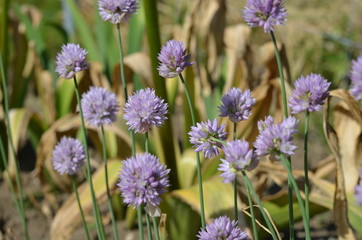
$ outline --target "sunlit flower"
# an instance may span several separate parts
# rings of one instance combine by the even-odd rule
[[[237,122],[248,119],[248,118],[251,114],[251,108],[256,104],[256,100],[251,95],[251,94],[250,90],[246,90],[244,93],[238,88],[233,87],[235,88],[230,89],[222,98],[222,104],[219,108],[220,112],[220,116],[224,117],[228,116],[231,121],[233,122]]]
[[[58,173],[62,175],[66,174],[71,175],[75,175],[81,168],[84,164],[85,156],[84,148],[80,141],[76,139],[68,137],[62,137],[59,143],[55,147],[53,153],[52,160],[54,168]]]
[[[126,22],[131,16],[137,12],[138,8],[138,1],[136,0],[99,0],[98,3],[99,11],[101,18],[105,21],[109,21],[114,24],[118,24],[122,22]]]
[[[98,87],[90,87],[90,90],[82,95],[81,102],[85,120],[92,126],[99,127],[105,125],[109,125],[116,120],[116,116],[118,112],[119,106],[115,93],[110,92],[104,88]]]
[[[167,111],[168,105],[164,101],[155,95],[155,90],[148,88],[146,89],[142,89],[130,96],[125,106],[123,118],[127,121],[128,128],[140,133],[145,133],[150,130],[151,127],[154,126],[158,127],[162,125],[167,118],[165,115],[167,114],[168,110]]]
[[[89,68],[89,64],[86,60],[86,57],[87,51],[81,48],[78,44],[69,43],[65,45],[62,45],[62,50],[61,52],[57,54],[56,61],[56,72],[62,77],[68,79],[73,78],[76,73]]]
[[[285,8],[283,7],[282,0],[248,0],[242,15],[244,19],[250,27],[262,27],[265,33],[269,33],[274,31],[274,25],[283,25],[286,20],[287,13]]]
[[[221,216],[221,217],[214,219],[211,224],[206,225],[206,228],[200,230],[197,236],[199,240],[238,240],[250,239],[250,237],[237,226],[237,222],[236,221],[232,221],[226,216]]]
[[[158,206],[161,200],[160,196],[166,192],[166,188],[170,186],[168,176],[170,170],[160,163],[157,157],[148,153],[141,154],[137,154],[135,157],[131,157],[123,161],[123,165],[119,176],[120,182],[117,184],[121,192],[124,199],[124,203],[136,207],[142,204],[150,204],[154,206]]]
[[[289,105],[292,113],[299,113],[306,110],[310,112],[314,111],[318,111],[322,110],[325,99],[329,96],[328,89],[331,83],[330,83],[319,74],[311,74],[306,77],[302,76],[294,82],[295,87],[292,92],[292,96],[289,99]]]
[[[236,173],[241,170],[251,170],[255,168],[258,164],[258,159],[254,153],[252,149],[249,149],[249,143],[244,140],[233,140],[235,141],[228,142],[223,148],[225,155],[225,159],[221,159],[222,163],[219,166],[218,170],[222,172],[221,177],[223,177],[223,182],[228,183],[234,181],[236,176]]]
[[[209,120],[206,122],[196,123],[197,126],[192,126],[189,134],[191,143],[194,144],[195,150],[197,152],[203,151],[205,158],[211,158],[218,155],[219,150],[217,149],[222,148],[223,144],[214,140],[217,139],[223,141],[226,139],[227,132],[224,132],[225,125],[218,126],[218,122],[215,118],[213,121]]]
[[[259,130],[259,134],[254,145],[256,149],[256,153],[258,156],[262,156],[270,154],[274,157],[278,158],[280,154],[284,154],[286,156],[290,156],[294,154],[294,150],[298,147],[293,144],[293,135],[297,133],[297,126],[298,120],[291,116],[283,120],[283,122],[275,124],[270,124],[273,118],[269,116],[265,121],[259,121],[258,124]]]
[[[160,62],[160,66],[158,67],[159,75],[166,78],[173,78],[178,76],[184,69],[193,64],[190,60],[190,55],[187,53],[183,43],[175,40],[169,40],[161,49],[160,53],[158,55],[158,59]]]
[[[350,74],[351,81],[351,85],[350,92],[353,97],[357,100],[361,100],[362,98],[362,55],[360,56],[359,56],[357,60],[353,60],[352,63],[352,68]]]

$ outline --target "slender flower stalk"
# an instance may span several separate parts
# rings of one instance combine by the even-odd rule
[[[309,193],[309,188],[308,165],[308,140],[309,126],[310,112],[306,110],[305,130],[304,133],[304,165],[305,181],[304,186],[305,184],[305,208],[308,225],[310,224],[310,220]]]
[[[106,141],[103,124],[101,127],[102,139],[102,144],[103,158],[105,175],[106,187],[107,196],[109,212],[110,212],[112,225],[114,236],[114,238],[118,240],[119,238],[118,230],[117,229],[115,216],[112,205],[112,200],[109,187],[108,176],[107,154],[106,151]]]
[[[146,218],[147,231],[148,239],[151,240],[152,240],[152,234],[150,222],[150,217],[147,213],[145,214]]]
[[[118,45],[120,61],[120,70],[121,78],[123,89],[125,101],[126,103],[128,100],[128,94],[127,87],[124,70],[124,63],[122,45],[122,41],[120,28],[120,24],[117,24],[117,30],[118,42],[117,40]],[[131,143],[132,147],[132,156],[135,156],[136,154],[135,141],[134,131],[132,130],[130,130]]]
[[[76,78],[76,77],[75,73],[73,78],[74,82],[75,90],[77,100],[79,107],[80,116],[81,120],[81,125],[84,142],[85,151],[86,159],[87,177],[90,187],[91,196],[92,202],[92,206],[96,219],[96,223],[97,233],[100,238],[101,239],[105,239],[105,234],[103,225],[98,205],[94,191],[93,181],[92,179],[90,161],[88,146],[87,140],[87,136],[84,119],[83,112],[78,85]]]
[[[155,217],[152,217],[153,225],[156,238],[156,240],[160,240],[160,238],[159,234],[157,221]]]
[[[148,233],[148,238],[152,240],[151,228],[150,223],[149,217],[150,217],[148,213],[147,212],[146,210],[147,229]],[[148,132],[146,132],[145,135],[145,152],[149,152],[149,139]],[[153,225],[155,223],[153,219]],[[157,225],[156,228],[154,229],[157,229]],[[153,218],[154,220],[154,217],[152,217]],[[156,235],[156,232],[155,233]]]
[[[242,171],[242,176],[245,183],[253,196],[255,201],[256,201],[259,206],[259,208],[268,227],[274,240],[277,240],[278,238],[275,230],[272,224],[271,223],[269,218],[265,211],[261,202],[250,181],[247,176],[245,172],[246,171]]]
[[[78,190],[75,178],[76,177],[72,176],[72,181],[73,189],[75,193],[77,202],[81,216],[83,226],[87,239],[89,240],[91,239],[89,233],[89,232],[85,219],[84,214],[79,197]]]
[[[19,215],[20,219],[26,239],[29,239],[29,236],[27,236],[27,231],[25,231],[24,226],[27,226],[25,225],[24,224],[22,214],[23,212],[19,202],[20,201],[17,196],[13,182],[12,182],[10,173],[8,168],[8,164],[6,160],[5,150],[3,142],[1,136],[0,138],[0,147],[1,157],[3,161],[3,163],[8,180],[9,186],[10,184],[10,189],[12,194],[12,198],[14,202]]]
[[[142,208],[140,204],[138,207],[137,205],[137,213],[138,225],[140,240],[144,240],[143,230],[142,225],[143,227],[142,220]]]
[[[306,236],[306,240],[310,240],[311,239],[310,234],[310,228],[304,205],[303,200],[300,194],[299,189],[291,170],[291,166],[284,154],[280,154],[280,158],[282,163],[287,171],[288,175],[288,179],[290,179],[290,181],[294,189],[294,191],[296,195],[302,215],[305,231]]]
[[[245,187],[247,192],[249,206],[252,220],[252,224],[253,228],[254,239],[256,240],[260,239],[258,237],[258,230],[257,228],[255,215],[254,211],[252,198],[251,193],[249,186],[245,183]],[[243,173],[246,177],[246,174],[244,170],[241,170],[245,173]]]
[[[237,177],[235,177],[234,184],[234,215],[235,221],[238,221],[238,203],[237,199],[238,201],[237,192]],[[237,123],[235,122],[234,121],[233,140],[237,140],[236,139]]]
[[[11,124],[9,114],[8,92],[7,87],[5,75],[5,73],[1,51],[0,54],[0,60],[1,76],[2,82],[3,96],[5,115],[5,117],[7,125],[7,132],[9,141],[15,164],[15,175],[16,183],[18,188],[19,196],[17,197],[19,205],[20,212],[19,212],[24,233],[27,240],[30,239],[28,231],[27,220],[26,221],[25,209],[23,203],[23,191],[20,178],[20,168],[15,149],[11,130]]]
[[[199,152],[196,152],[197,167],[198,185],[200,197],[200,201],[201,219],[201,223],[203,230],[205,227],[205,217],[204,208],[203,191],[202,178],[201,167],[201,163],[200,159]],[[191,115],[191,117],[193,125],[197,124],[196,123],[194,111],[191,99],[185,82],[181,73],[180,72],[179,77],[184,87]]]

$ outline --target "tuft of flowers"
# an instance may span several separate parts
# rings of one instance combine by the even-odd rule
[[[119,108],[119,104],[116,96],[114,93],[110,92],[104,88],[100,87],[90,87],[90,90],[82,95],[81,103],[85,120],[92,126],[99,127],[105,125],[109,125],[116,120]]]
[[[285,119],[280,123],[274,124],[274,120],[270,115],[263,121],[259,121],[258,124],[259,134],[254,145],[256,149],[256,153],[258,156],[262,156],[270,154],[273,157],[278,158],[279,154],[283,154],[286,156],[290,156],[294,154],[294,150],[298,147],[293,144],[293,135],[297,133],[297,128],[298,120],[292,116]]]
[[[221,239],[232,240],[237,240],[252,239],[237,226],[237,222],[235,221],[230,220],[230,218],[226,216],[221,216],[221,217],[214,219],[211,224],[206,225],[206,228],[200,230],[197,236],[199,240],[217,240]]]
[[[235,88],[230,89],[222,98],[222,104],[223,105],[219,106],[220,114],[219,116],[225,117],[229,117],[229,119],[233,122],[237,122],[248,119],[248,118],[251,114],[251,108],[256,104],[256,100],[251,95],[251,91],[247,89],[244,93],[238,88],[233,87]]]
[[[222,172],[221,177],[223,177],[223,183],[229,183],[235,180],[237,172],[241,170],[251,170],[255,168],[259,163],[258,159],[254,153],[253,150],[249,149],[249,143],[244,140],[233,140],[235,141],[228,142],[223,148],[225,155],[225,159],[221,159],[222,163],[219,166],[218,170]]]
[[[161,49],[160,53],[158,54],[158,58],[160,65],[157,69],[159,70],[159,75],[165,78],[172,78],[176,77],[186,68],[192,65],[194,63],[190,61],[190,55],[187,53],[183,43],[175,40],[169,40]]]
[[[262,27],[265,33],[269,33],[274,31],[274,25],[283,25],[286,20],[287,15],[286,10],[283,5],[282,0],[248,0],[243,12],[242,16],[247,23],[251,27]]]
[[[294,82],[295,87],[292,92],[292,96],[289,99],[289,105],[292,113],[299,113],[306,110],[310,112],[315,111],[321,111],[325,100],[329,96],[328,89],[331,84],[324,78],[321,75],[312,73],[306,77],[302,76]]]
[[[362,207],[362,169],[360,169],[359,174],[359,178],[360,178],[359,182],[360,183],[355,186],[355,195],[357,204],[361,205]]]
[[[125,106],[123,118],[127,121],[128,128],[140,133],[146,133],[153,126],[160,127],[168,117],[164,116],[168,113],[168,105],[161,99],[155,95],[155,90],[148,88],[142,89],[130,96]]]
[[[350,92],[353,97],[357,100],[361,100],[362,98],[362,55],[357,58],[357,60],[352,60],[352,68],[350,73],[351,85]]]
[[[78,139],[63,136],[53,151],[52,161],[54,169],[60,174],[62,175],[66,174],[71,175],[75,175],[81,168],[84,165],[85,155],[84,147]]]
[[[137,12],[138,8],[138,0],[99,0],[98,3],[99,13],[101,17],[104,21],[109,21],[114,24],[118,24],[122,22],[126,22],[131,16]]]
[[[190,143],[194,144],[195,151],[198,152],[203,151],[205,158],[211,158],[218,155],[219,151],[218,148],[222,148],[223,144],[214,140],[213,138],[223,141],[226,140],[227,132],[224,132],[225,125],[218,126],[217,118],[212,121],[210,119],[206,122],[196,123],[196,126],[192,126],[190,132],[188,133],[190,137]]]
[[[73,78],[76,73],[89,68],[89,64],[86,60],[86,57],[87,51],[81,48],[78,44],[69,43],[65,45],[62,45],[62,49],[60,53],[57,54],[56,61],[56,71],[60,76],[64,78],[69,79]]]
[[[170,170],[166,168],[166,166],[160,163],[157,157],[148,153],[141,154],[137,154],[135,157],[131,157],[125,160],[121,169],[119,177],[120,181],[117,185],[121,192],[124,199],[124,203],[136,207],[142,204],[157,206],[159,205],[161,200],[160,196],[166,192],[166,188],[170,186],[168,176]]]

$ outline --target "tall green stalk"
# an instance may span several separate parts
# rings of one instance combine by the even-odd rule
[[[19,215],[23,230],[25,234],[26,239],[29,239],[29,237],[26,230],[26,224],[24,224],[23,212],[20,206],[18,197],[17,196],[14,185],[11,179],[11,176],[8,167],[8,163],[7,165],[5,150],[3,142],[1,136],[0,138],[0,147],[1,157],[3,161],[3,163],[8,180],[9,183],[12,196],[12,198],[14,202]]]
[[[142,227],[142,206],[140,205],[138,206],[137,207],[137,213],[138,225],[140,240],[144,240],[143,230]]]
[[[248,200],[251,216],[253,229],[254,239],[257,240],[258,240],[258,234],[254,211],[252,198],[251,193],[249,186],[245,183],[246,193],[247,191]],[[246,174],[244,170],[241,170],[245,173],[243,173],[246,177]]]
[[[235,221],[238,221],[238,205],[237,198],[238,200],[237,195],[237,179],[235,176],[234,185],[234,209]],[[233,135],[233,140],[237,139],[236,138],[237,124],[235,121],[233,125],[234,126]]]
[[[87,225],[85,220],[84,213],[82,209],[81,203],[79,197],[78,190],[75,178],[76,177],[72,176],[72,181],[73,189],[75,193],[77,202],[79,209],[81,215],[82,223],[87,239],[89,240],[91,239],[89,233]]]
[[[291,166],[289,162],[285,156],[283,155],[285,154],[280,154],[280,156],[282,163],[287,171],[288,175],[288,179],[290,179],[290,181],[294,189],[299,205],[302,215],[305,231],[306,236],[306,240],[310,240],[311,239],[310,234],[310,229],[304,205],[303,200],[300,194],[299,189],[291,170]]]
[[[203,190],[202,179],[201,168],[201,164],[200,157],[198,152],[196,152],[197,168],[198,183],[200,198],[201,221],[202,228],[205,228],[205,216],[204,209]],[[191,115],[191,117],[193,125],[196,125],[196,123],[194,111],[191,99],[185,82],[181,73],[180,75],[179,73],[179,77],[184,87]]]
[[[108,202],[108,206],[111,217],[112,226],[114,235],[114,239],[118,240],[119,238],[118,229],[117,231],[116,221],[114,213],[112,206],[112,201],[110,192],[109,188],[108,175],[107,158],[106,147],[106,140],[103,126],[101,126],[102,140],[103,159],[104,163],[105,178],[106,184],[107,198]]]
[[[147,229],[148,239],[151,240],[152,240],[152,234],[150,222],[150,217],[147,213],[145,214],[146,218]]]
[[[120,28],[120,24],[117,24],[118,42],[117,40],[119,53],[120,61],[120,73],[123,90],[125,101],[126,103],[128,100],[128,94],[126,81],[124,71],[124,63],[122,45],[122,41]],[[134,157],[136,153],[135,144],[135,140],[134,131],[130,129],[131,145],[132,150],[132,154]]]
[[[96,218],[96,223],[97,233],[100,239],[105,239],[105,234],[103,225],[98,205],[94,192],[94,190],[91,172],[90,160],[88,146],[87,139],[87,135],[85,126],[83,113],[78,86],[77,80],[76,79],[76,75],[74,75],[74,79],[73,77],[75,89],[77,101],[78,102],[81,121],[81,125],[83,137],[84,142],[86,159],[87,177],[90,186],[90,190],[92,202],[92,206],[94,214]]]
[[[152,217],[153,225],[156,238],[156,240],[160,240],[160,238],[158,229],[158,225],[155,217]]]
[[[242,171],[242,173],[243,179],[247,187],[251,192],[255,200],[259,206],[259,208],[268,227],[268,228],[270,231],[273,238],[273,240],[278,240],[278,238],[274,228],[269,219],[267,214],[266,213],[260,200],[252,185],[245,172],[246,171]]]
[[[284,117],[286,118],[290,115],[288,114],[287,101],[285,83],[284,76],[283,67],[277,44],[274,33],[275,32],[271,31],[271,36],[274,47],[277,62],[279,75],[280,76],[281,84],[282,95],[283,109]],[[293,198],[293,188],[289,180],[288,181],[288,195],[289,215],[289,224],[290,240],[294,240],[295,234],[294,223],[294,219]],[[291,166],[291,159],[292,158],[288,157],[288,160]]]
[[[29,236],[25,211],[23,203],[23,191],[20,179],[20,169],[19,162],[17,158],[12,135],[11,128],[11,124],[9,115],[9,111],[8,94],[5,73],[5,71],[2,58],[2,54],[0,51],[0,63],[2,84],[3,94],[3,98],[5,114],[5,117],[7,125],[7,132],[9,141],[15,164],[15,176],[17,187],[18,187],[19,195],[18,197],[20,210],[21,210],[20,215],[23,228],[26,240],[27,239],[29,239]]]
[[[309,188],[308,165],[308,139],[309,127],[310,113],[307,109],[306,111],[305,129],[304,134],[304,163],[305,183],[305,205],[306,215],[308,223],[308,226],[310,223],[310,216],[309,197]]]

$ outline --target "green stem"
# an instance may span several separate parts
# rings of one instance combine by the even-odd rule
[[[86,234],[87,239],[89,240],[91,239],[89,233],[87,225],[85,220],[84,213],[82,209],[81,203],[79,197],[76,181],[74,176],[71,176],[72,180],[72,182],[73,188],[75,193],[78,206],[80,211],[83,227]]]
[[[204,209],[203,190],[202,181],[201,164],[200,157],[198,152],[196,152],[197,168],[198,183],[200,198],[201,221],[202,228],[204,229],[205,227],[205,216]],[[194,111],[190,95],[185,82],[183,78],[182,74],[179,74],[179,77],[184,87],[191,115],[192,123],[194,125],[196,125],[196,123]]]
[[[274,240],[278,240],[278,238],[274,228],[271,223],[265,211],[261,202],[252,185],[250,181],[244,171],[240,172],[242,173],[243,179],[245,183],[251,192],[253,196],[255,201],[256,201],[263,216]]]
[[[105,235],[101,217],[100,214],[98,204],[94,193],[93,180],[92,182],[91,170],[89,153],[87,139],[87,135],[85,126],[83,113],[78,86],[77,80],[76,79],[76,75],[74,75],[74,79],[73,77],[75,89],[77,101],[78,102],[81,121],[82,132],[83,136],[85,151],[86,158],[87,178],[89,182],[90,189],[92,202],[92,206],[94,214],[96,218],[96,223],[97,233],[100,239],[105,239]]]
[[[25,214],[25,211],[23,203],[23,191],[20,179],[20,168],[15,149],[11,130],[11,124],[9,115],[9,111],[8,94],[4,68],[1,51],[0,53],[0,62],[1,74],[3,93],[3,100],[4,104],[5,116],[7,124],[7,132],[15,164],[15,175],[16,183],[18,187],[19,195],[18,200],[19,198],[19,205],[21,210],[21,214],[20,214],[22,225],[25,235],[26,240],[30,239],[28,231],[27,222]]]
[[[119,53],[120,61],[120,72],[121,80],[123,88],[123,91],[125,99],[125,104],[128,100],[128,96],[127,85],[124,72],[124,63],[122,45],[122,41],[120,28],[120,24],[117,24],[118,42],[117,40]],[[132,130],[130,130],[131,143],[132,147],[132,154],[134,157],[136,152],[135,147],[135,140],[134,131]]]
[[[158,229],[158,225],[155,217],[152,217],[154,230],[156,238],[156,240],[160,240],[159,232]]]
[[[235,221],[238,221],[238,207],[237,198],[238,200],[237,195],[237,179],[235,176],[234,185],[233,183],[234,187],[234,215]]]
[[[288,174],[288,178],[289,178],[296,194],[299,205],[302,215],[305,230],[306,238],[308,240],[310,240],[310,230],[307,217],[302,198],[300,194],[298,186],[292,173],[290,164],[286,157],[282,154],[280,154],[280,157],[283,164],[286,169]]]
[[[234,124],[233,136],[233,140],[236,140],[237,128],[237,122],[234,122],[233,126]]]
[[[308,139],[309,127],[310,113],[307,109],[306,114],[304,137],[304,162],[305,182],[305,205],[306,215],[308,223],[308,226],[310,223],[310,216],[309,197],[309,188],[308,165]]]
[[[145,152],[149,152],[149,141],[148,132],[146,132],[145,135]]]
[[[16,193],[15,188],[11,179],[11,176],[9,171],[8,166],[6,159],[5,149],[3,143],[1,136],[0,139],[0,147],[1,157],[3,161],[3,163],[8,180],[10,187],[11,192],[12,194],[12,198],[14,202],[19,215],[22,226],[24,233],[26,233],[25,228],[23,228],[27,225],[24,225],[22,214],[22,210],[19,203],[19,200]]]
[[[281,84],[282,95],[283,111],[285,117],[288,117],[289,113],[288,115],[287,101],[285,83],[284,76],[283,67],[277,44],[274,33],[272,30],[271,35],[271,36],[274,47],[276,57]],[[293,198],[293,188],[289,180],[288,181],[288,194],[289,214],[289,223],[290,239],[293,240],[294,238],[295,233],[294,224],[294,219]],[[292,158],[288,157],[288,160],[291,166],[291,159]]]
[[[212,138],[210,139],[214,141],[222,144],[224,145],[228,144],[224,141],[216,138],[215,137],[211,137]]]
[[[140,240],[144,240],[142,225],[142,209],[140,204],[138,207],[137,205],[137,210],[138,226],[140,238]]]
[[[151,228],[150,223],[150,219],[148,218],[150,218],[148,214],[147,213],[145,214],[146,218],[147,230],[148,235],[148,239],[151,240],[153,239],[152,236]]]
[[[112,226],[113,228],[114,238],[117,240],[119,239],[119,235],[117,230],[116,221],[114,213],[112,206],[112,200],[109,187],[108,176],[107,158],[106,147],[106,142],[104,130],[103,124],[101,127],[102,139],[102,145],[103,155],[104,167],[105,175],[106,187],[108,204],[109,210],[111,217]]]
[[[253,229],[254,237],[255,240],[258,240],[258,234],[257,227],[255,219],[255,215],[254,213],[252,197],[251,195],[249,186],[245,183],[245,187],[247,192],[248,200],[251,216]],[[241,170],[245,173],[243,175],[247,176],[246,175],[245,171]]]

